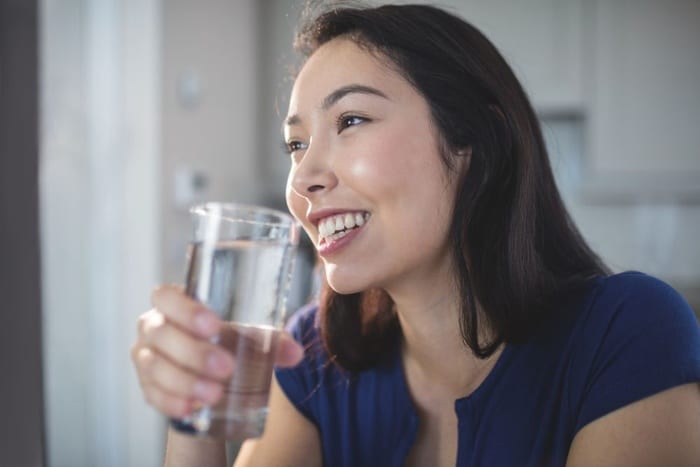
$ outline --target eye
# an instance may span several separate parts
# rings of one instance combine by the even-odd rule
[[[347,114],[343,114],[338,118],[336,123],[337,127],[338,134],[349,127],[358,125],[364,122],[371,121],[367,118],[356,115]]]
[[[283,147],[284,151],[288,154],[292,154],[297,151],[307,149],[308,145],[307,144],[297,140],[291,140],[287,142],[283,142]]]

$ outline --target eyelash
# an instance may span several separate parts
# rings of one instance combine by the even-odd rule
[[[352,126],[358,125],[364,122],[370,121],[369,119],[364,117],[352,114],[342,114],[337,118],[336,122],[336,126],[338,134],[339,134],[344,130]],[[355,123],[349,123],[350,120],[360,120]]]
[[[339,134],[347,128],[358,125],[371,120],[367,118],[352,114],[341,114],[336,120],[337,133]],[[283,148],[286,154],[292,154],[299,150],[306,149],[306,144],[297,140],[292,140],[288,142],[283,142]],[[350,123],[351,120],[355,120],[355,123]]]
[[[292,154],[296,151],[302,149],[306,149],[298,146],[305,146],[305,144],[300,141],[294,140],[291,141],[287,142],[283,142],[283,149],[286,153],[291,155]]]

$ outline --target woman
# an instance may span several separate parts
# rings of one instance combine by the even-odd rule
[[[269,417],[263,437],[246,442],[235,465],[419,465],[700,465],[700,331],[690,307],[668,285],[639,273],[611,275],[585,243],[568,216],[556,189],[536,117],[517,79],[492,44],[468,23],[430,6],[385,6],[367,9],[334,9],[314,19],[298,36],[298,46],[308,57],[295,81],[283,133],[291,160],[286,203],[313,241],[323,265],[325,283],[320,305],[298,312],[289,327],[297,343],[283,339],[271,393]],[[220,326],[212,315],[171,286],[154,292],[154,309],[143,316],[133,356],[147,399],[169,416],[183,416],[195,401],[213,402],[221,396],[221,379],[233,372],[233,358],[206,342]],[[166,465],[224,465],[222,446],[170,432]]]

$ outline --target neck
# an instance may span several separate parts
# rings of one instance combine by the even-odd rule
[[[445,394],[456,398],[464,396],[474,390],[484,379],[500,354],[500,350],[486,360],[475,357],[464,342],[460,328],[460,317],[459,295],[455,287],[443,280],[434,282],[425,287],[410,287],[410,293],[390,293],[395,304],[403,336],[403,344],[402,353],[405,370],[409,381],[426,382],[440,387]]]
[[[403,334],[405,351],[418,361],[427,366],[431,365],[442,354],[448,351],[459,354],[467,354],[468,350],[463,343],[459,325],[459,309],[452,296],[445,294],[440,294],[432,300],[428,299],[408,303],[395,300],[398,315]]]

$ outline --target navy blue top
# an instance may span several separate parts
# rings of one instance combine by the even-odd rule
[[[618,408],[677,385],[700,380],[700,327],[690,307],[677,292],[661,281],[640,273],[629,272],[592,280],[591,288],[574,303],[564,305],[536,336],[523,345],[508,344],[485,380],[472,394],[455,401],[459,436],[457,466],[564,466],[573,437],[586,424]],[[299,311],[290,323],[291,334],[306,347],[305,359],[293,369],[276,369],[276,376],[288,399],[319,429],[324,463],[328,466],[403,466],[416,435],[419,421],[408,390],[398,348],[371,369],[352,377],[329,362],[319,341],[315,307]]]

